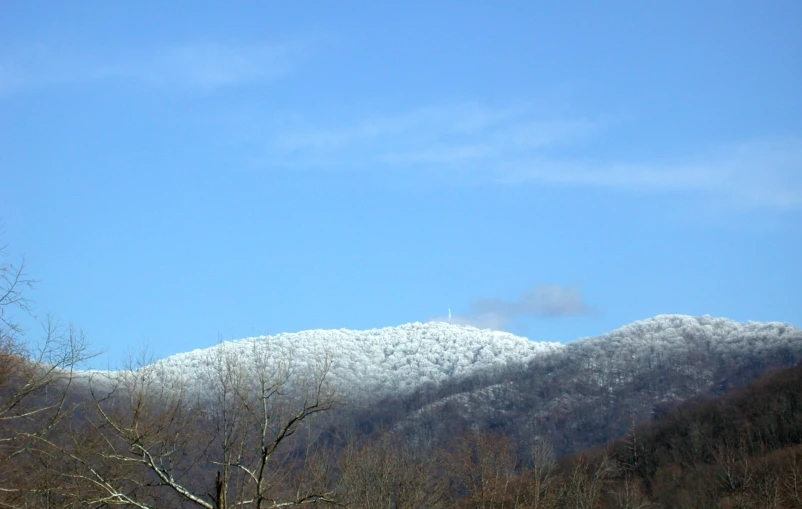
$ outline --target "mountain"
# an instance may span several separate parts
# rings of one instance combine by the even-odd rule
[[[184,378],[193,386],[204,386],[208,365],[222,353],[256,369],[255,359],[261,359],[271,367],[282,365],[292,359],[292,369],[298,374],[313,370],[321,363],[330,362],[327,379],[333,388],[352,401],[368,397],[372,399],[407,393],[424,384],[437,384],[456,376],[464,376],[530,360],[563,349],[564,345],[558,343],[536,342],[508,333],[440,322],[429,322],[360,331],[348,330],[315,330],[256,337],[222,343],[213,347],[175,355],[157,362],[156,369],[164,379]]]
[[[247,366],[260,357],[267,357],[272,366],[291,363],[294,371],[300,374],[322,362],[330,363],[327,378],[334,388],[346,395],[370,395],[372,399],[393,396],[403,396],[422,387],[441,387],[441,392],[452,392],[455,385],[481,384],[503,370],[500,380],[511,376],[549,380],[555,388],[581,379],[594,386],[622,386],[634,383],[647,372],[667,370],[687,384],[698,388],[716,383],[727,384],[727,380],[716,375],[714,365],[760,369],[761,363],[788,364],[800,353],[802,331],[784,323],[737,322],[722,318],[660,315],[653,318],[636,322],[599,337],[584,338],[568,344],[537,342],[510,333],[440,322],[416,323],[370,330],[312,330],[224,342],[212,347],[174,355],[158,361],[154,366],[162,378],[189,380],[190,385],[201,384],[208,366],[216,356],[225,355]],[[556,366],[576,372],[569,380],[557,380]],[[499,391],[489,381],[485,391]]]
[[[581,339],[568,344],[534,342],[513,334],[439,322],[419,323],[362,331],[342,330],[315,330],[249,338],[169,357],[149,367],[164,382],[179,382],[203,394],[217,376],[221,362],[237,365],[247,377],[262,372],[279,372],[294,385],[304,384],[303,374],[327,369],[326,380],[348,405],[340,425],[352,426],[361,434],[387,428],[416,441],[442,441],[463,429],[489,429],[521,438],[525,435],[550,437],[558,454],[567,454],[603,443],[623,434],[634,425],[658,417],[690,397],[716,396],[749,383],[770,369],[793,365],[802,360],[802,331],[786,323],[741,323],[722,318],[661,315],[622,327],[602,336]]]
[[[451,378],[435,387],[422,387],[412,393],[388,399],[356,416],[356,426],[363,430],[389,428],[416,440],[441,442],[462,429],[487,429],[518,436],[548,436],[560,456],[604,443],[623,434],[635,424],[659,417],[683,401],[695,396],[716,396],[747,384],[772,368],[794,365],[802,360],[802,331],[784,323],[740,323],[720,318],[661,315],[654,318],[633,323],[603,336],[582,339],[518,364],[508,364],[502,369],[475,372],[471,375]]]
[[[588,456],[610,455],[622,465],[620,479],[644,486],[653,502],[662,507],[700,508],[705,507],[802,507],[802,372],[802,364],[789,368],[775,370],[745,387],[719,398],[698,402],[691,400],[649,424],[632,429],[624,437],[598,450],[584,452]]]
[[[73,376],[40,388],[25,411],[12,396],[7,405],[18,417],[4,422],[6,463],[0,462],[0,472],[11,506],[22,507],[46,494],[48,506],[81,507],[109,501],[142,507],[220,506],[229,491],[239,505],[265,493],[291,504],[330,500],[362,507],[386,507],[394,500],[406,507],[505,507],[514,500],[561,500],[560,506],[607,507],[586,501],[610,498],[611,507],[644,507],[644,500],[686,490],[692,500],[699,472],[715,483],[729,470],[750,467],[746,477],[735,478],[721,495],[729,501],[739,488],[746,497],[761,496],[764,490],[741,489],[752,477],[752,458],[759,458],[768,489],[799,477],[776,477],[787,464],[798,470],[798,393],[781,388],[798,386],[798,376],[748,392],[728,409],[683,425],[689,399],[703,402],[745,386],[773,368],[802,364],[802,331],[784,323],[739,323],[719,318],[664,315],[632,324],[604,335],[567,344],[537,343],[509,334],[440,323],[417,324],[367,331],[311,331],[235,341],[175,356],[129,371],[90,374],[90,384],[73,383]],[[570,466],[571,453],[585,451],[624,436],[613,457],[580,454],[575,468]],[[674,456],[680,446],[702,461],[679,472],[673,462],[689,460]],[[667,441],[654,441],[640,424],[652,422],[655,430],[672,430]],[[706,456],[697,454],[700,436],[724,438],[712,444]],[[722,434],[722,417],[744,424]],[[644,456],[648,438],[650,457],[666,463],[667,471]]]

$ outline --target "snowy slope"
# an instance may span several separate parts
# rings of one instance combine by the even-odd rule
[[[736,369],[748,362],[760,361],[764,365],[791,365],[802,359],[802,330],[781,322],[751,322],[741,323],[724,318],[698,317],[683,315],[659,315],[653,318],[634,322],[604,335],[577,340],[548,356],[535,359],[529,369],[532,376],[548,371],[540,382],[562,388],[581,380],[594,388],[601,387],[608,391],[616,386],[623,386],[635,379],[647,377],[652,371],[665,370],[677,375],[673,383],[700,389],[707,388],[723,380],[717,379],[716,369]],[[492,377],[489,385],[467,393],[457,393],[436,402],[435,409],[451,401],[461,401],[464,408],[474,412],[468,400],[479,406],[498,399],[498,392],[504,384],[492,384]]]
[[[508,333],[440,322],[416,323],[371,330],[313,330],[229,341],[213,347],[175,355],[157,362],[153,367],[157,376],[169,384],[179,381],[204,393],[214,375],[214,364],[224,355],[252,374],[258,371],[278,371],[290,363],[297,377],[310,372],[326,359],[331,363],[326,381],[346,398],[379,397],[404,394],[424,384],[463,379],[479,372],[488,381],[506,366],[531,364],[529,370],[546,392],[580,383],[610,391],[649,377],[658,370],[675,382],[655,398],[659,400],[682,399],[690,394],[707,390],[722,379],[722,366],[734,366],[757,359],[765,365],[783,364],[775,358],[796,359],[802,357],[802,331],[784,323],[741,323],[721,318],[661,315],[654,318],[636,322],[599,337],[582,339],[569,344],[536,342]],[[499,397],[500,386],[467,394],[446,394],[429,409],[436,412],[449,401],[459,400],[466,413],[474,413],[482,406],[492,412],[500,411],[490,400],[505,401],[518,408],[534,388],[529,381],[518,391],[503,384],[507,398]],[[558,402],[541,400],[543,412]],[[576,403],[587,398],[578,393]]]
[[[576,347],[581,348],[591,355],[599,354],[603,351],[614,352],[640,358],[653,358],[678,352],[692,351],[703,352],[723,357],[734,361],[746,355],[757,355],[764,352],[786,347],[797,349],[802,348],[802,331],[788,324],[779,322],[750,322],[742,323],[724,318],[716,318],[708,316],[696,317],[684,315],[659,315],[646,320],[637,321],[611,332],[595,338],[585,338],[572,344]]]
[[[731,388],[743,386],[770,369],[793,365],[802,361],[802,330],[785,323],[736,322],[728,319],[679,315],[660,315],[653,318],[633,323],[601,336],[578,340],[551,354],[534,358],[526,369],[482,378],[474,382],[470,379],[444,386],[429,397],[421,400],[421,407],[400,419],[396,427],[412,434],[415,429],[435,429],[443,422],[450,423],[446,433],[453,433],[455,422],[480,427],[505,425],[513,429],[531,429],[533,433],[551,437],[558,441],[555,445],[562,454],[605,442],[621,434],[634,422],[646,421],[659,410],[701,394],[716,395]]]
[[[508,333],[440,322],[406,324],[396,327],[358,331],[342,329],[338,330],[314,330],[257,337],[223,343],[214,347],[175,355],[159,361],[156,366],[161,377],[168,380],[180,377],[188,381],[191,386],[203,386],[210,371],[208,367],[222,351],[230,358],[237,358],[246,365],[253,359],[265,354],[269,355],[271,365],[277,365],[290,359],[297,374],[307,372],[324,359],[330,359],[331,363],[328,380],[342,395],[354,397],[368,395],[376,397],[406,392],[426,382],[439,382],[456,375],[467,375],[486,368],[497,367],[513,362],[528,361],[538,356],[560,350],[564,345],[557,343],[536,342]]]

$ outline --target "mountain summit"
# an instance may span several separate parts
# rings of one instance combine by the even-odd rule
[[[784,323],[741,323],[722,318],[661,315],[633,323],[601,336],[581,339],[567,344],[533,341],[510,333],[442,322],[414,323],[371,330],[311,330],[223,342],[215,346],[167,357],[150,366],[163,381],[177,381],[201,391],[213,379],[223,357],[236,363],[246,373],[286,371],[286,376],[299,378],[325,367],[327,383],[346,399],[373,399],[406,394],[423,386],[438,386],[453,380],[465,380],[475,375],[490,380],[498,373],[524,368],[538,379],[547,375],[553,388],[571,386],[578,379],[589,379],[593,386],[610,384],[621,386],[656,370],[665,370],[672,378],[681,377],[694,388],[690,393],[722,382],[723,373],[731,368],[750,365],[772,366],[790,364],[802,353],[802,331]],[[564,377],[552,378],[565,369]]]
[[[164,377],[171,378],[180,374],[201,383],[205,367],[213,357],[222,353],[240,359],[246,363],[257,354],[267,354],[276,363],[292,360],[293,368],[299,373],[314,367],[323,360],[330,363],[327,380],[346,397],[372,396],[377,397],[407,392],[427,382],[437,383],[454,376],[468,375],[482,370],[530,360],[540,355],[549,354],[565,347],[561,343],[537,342],[509,333],[441,322],[429,322],[358,331],[345,329],[333,330],[311,330],[267,336],[254,337],[222,343],[212,347],[175,355],[159,361],[157,367]]]

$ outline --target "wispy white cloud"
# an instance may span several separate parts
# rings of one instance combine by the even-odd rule
[[[291,44],[270,45],[266,44],[252,45],[227,45],[204,43],[171,48],[153,58],[130,64],[129,68],[122,67],[120,74],[125,75],[158,85],[185,84],[211,88],[223,87],[270,79],[288,72],[292,64],[292,59],[299,51],[299,46]]]
[[[266,147],[268,160],[290,166],[311,168],[336,166],[352,168],[415,167],[428,165],[468,167],[479,167],[495,161],[506,161],[535,153],[546,148],[577,143],[599,129],[602,123],[583,118],[542,118],[535,107],[525,104],[502,108],[496,108],[475,104],[460,104],[444,107],[423,108],[399,115],[373,116],[346,125],[322,127],[274,126],[267,135]]]
[[[173,86],[212,89],[271,79],[287,72],[303,52],[305,45],[297,41],[274,44],[224,44],[203,42],[163,48],[157,50],[111,54],[94,54],[42,46],[0,50],[0,95],[61,84],[89,83],[107,81],[122,81],[151,86]]]
[[[517,300],[506,300],[494,298],[475,300],[468,313],[451,317],[450,322],[454,323],[498,330],[508,330],[516,325],[517,321],[524,318],[554,318],[589,315],[596,311],[587,304],[584,296],[579,288],[559,285],[535,285],[523,293]],[[438,317],[431,321],[445,321],[447,317]]]
[[[271,166],[311,169],[352,169],[374,171],[396,168],[418,176],[421,171],[435,173],[458,171],[469,178],[512,185],[529,184],[611,189],[639,193],[688,193],[713,199],[730,206],[782,210],[802,209],[802,137],[751,140],[718,147],[701,154],[679,154],[671,160],[620,163],[613,155],[598,156],[582,147],[584,141],[601,135],[609,126],[608,122],[579,117],[571,118],[545,116],[530,105],[496,108],[473,104],[421,109],[402,115],[377,116],[328,128],[288,126],[268,130],[263,139],[264,158]]]
[[[535,160],[514,162],[499,167],[496,177],[499,181],[511,184],[534,182],[565,186],[575,186],[616,189],[635,192],[688,192],[700,194],[727,204],[741,208],[770,208],[780,210],[802,209],[802,138],[785,138],[769,140],[754,140],[720,147],[705,154],[686,157],[675,162],[620,164],[605,162],[590,162]]]

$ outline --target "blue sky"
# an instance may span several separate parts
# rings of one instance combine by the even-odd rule
[[[93,365],[113,364],[145,345],[158,357],[245,336],[317,328],[372,328],[445,317],[450,306],[455,320],[506,329],[539,340],[569,341],[663,313],[707,314],[735,319],[802,323],[802,39],[800,2],[379,2],[196,3],[162,2],[4,2],[0,8],[0,215],[9,261],[24,256],[37,283],[34,311],[39,318],[48,312],[84,328],[93,347],[104,352]]]

